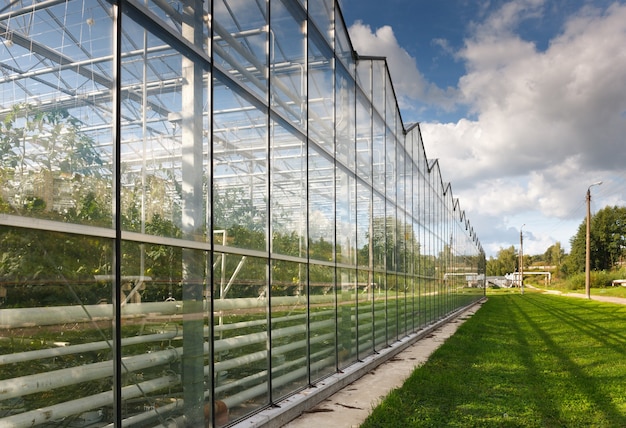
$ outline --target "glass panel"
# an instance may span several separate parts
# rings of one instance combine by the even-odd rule
[[[386,248],[385,225],[385,205],[384,200],[378,193],[373,192],[373,215],[372,238],[374,275],[374,281],[372,285],[374,297],[374,332],[376,349],[381,349],[387,341],[386,325],[386,276],[385,272],[386,264]]]
[[[357,124],[356,135],[356,162],[357,172],[360,177],[368,183],[372,183],[372,119],[371,117],[372,111],[366,99],[360,94],[357,99],[356,124]]]
[[[355,171],[355,87],[354,82],[350,76],[341,67],[337,69],[336,78],[336,139],[337,143],[336,150],[336,157],[338,161],[342,163],[351,171]]]
[[[309,272],[310,284],[309,292],[310,296],[310,333],[309,337],[310,343],[310,362],[311,382],[313,383],[336,372],[337,344],[337,320],[335,286],[335,267],[311,263]]]
[[[216,410],[228,408],[228,420],[238,419],[269,403],[268,378],[268,352],[267,269],[267,261],[263,259],[226,253],[215,253],[213,262],[214,276],[214,345]],[[216,414],[216,420],[220,418],[220,414]]]
[[[210,403],[207,385],[209,372],[208,313],[203,302],[204,296],[210,295],[206,278],[206,252],[155,245],[148,245],[132,242],[124,242],[122,247],[125,257],[122,269],[121,298],[122,314],[126,314],[122,330],[122,342],[129,342],[121,349],[125,360],[122,368],[123,390],[140,392],[135,394],[130,393],[124,397],[123,417],[155,423],[164,423],[169,419],[193,415],[204,421],[205,397]],[[136,274],[134,267],[139,265],[142,254],[160,254],[166,256],[158,258],[146,257],[145,266],[147,272],[154,272],[152,276]],[[194,404],[186,407],[181,400]],[[184,313],[179,309],[184,306]]]
[[[161,40],[130,20],[124,20],[124,30],[134,42],[123,45],[130,52],[124,56],[122,64],[122,84],[126,94],[123,99],[122,114],[126,119],[121,126],[121,160],[124,165],[122,177],[122,222],[125,230],[163,236],[180,237],[184,233],[195,235],[206,225],[206,182],[208,157],[208,113],[202,109],[207,103],[208,90],[205,81],[203,68],[176,52]],[[163,88],[164,82],[169,82],[167,89]],[[139,50],[136,41],[142,41]],[[183,155],[186,165],[183,169]],[[145,272],[135,272],[136,276]]]
[[[271,104],[278,111],[282,112],[287,119],[304,131],[306,127],[306,81],[305,56],[306,37],[305,39],[306,19],[304,10],[298,5],[294,5],[285,0],[281,1],[270,1],[271,15],[271,30],[270,51]]]
[[[356,78],[358,86],[361,88],[367,99],[372,99],[372,60],[359,60],[356,64]]]
[[[308,47],[308,90],[309,138],[330,155],[334,155],[335,119],[335,102],[333,87],[334,78],[333,73],[334,68],[333,55],[324,41],[310,33]]]
[[[101,421],[111,422],[106,410],[112,406],[111,388],[113,377],[112,321],[113,317],[111,267],[114,241],[95,237],[28,229],[0,226],[0,247],[2,251],[2,307],[0,314],[3,340],[0,340],[0,352],[3,362],[0,378],[2,393],[0,426],[17,426],[25,420],[43,423],[47,415],[70,422],[89,416]],[[103,400],[89,400],[101,393],[108,397]],[[56,406],[67,402],[69,406]]]
[[[396,174],[395,183],[396,201],[397,205],[400,209],[404,210],[407,205],[405,200],[406,196],[407,179],[406,170],[406,161],[407,157],[403,147],[399,141],[396,147],[397,151],[396,156]],[[404,215],[399,212],[399,216],[401,217]],[[410,183],[407,184],[410,186]]]
[[[417,320],[416,303],[416,280],[415,276],[416,270],[416,259],[415,255],[418,250],[418,245],[416,233],[413,220],[414,207],[413,202],[413,169],[414,165],[411,159],[407,157],[405,165],[405,175],[404,180],[406,184],[405,193],[406,197],[405,206],[406,210],[405,215],[405,228],[404,237],[406,253],[405,256],[405,266],[404,271],[407,275],[406,279],[407,311],[407,333],[414,333]]]
[[[337,178],[337,203],[336,207],[337,211],[337,262],[354,266],[356,265],[356,200],[355,196],[356,190],[355,178],[340,168],[337,168],[336,176]]]
[[[322,33],[328,44],[333,45],[333,36],[334,6],[334,0],[308,0],[308,9],[309,17],[313,22],[317,28]]]
[[[208,143],[207,74],[202,63],[195,62],[175,51],[165,42],[129,19],[124,19],[124,32],[129,38],[123,43],[122,78],[123,100],[121,114],[125,119],[121,125],[122,199],[123,228],[128,231],[178,237],[192,241],[209,242],[205,229],[208,222],[206,181],[209,149]],[[124,361],[152,361],[149,366],[131,370],[132,365],[124,363],[122,367],[123,388],[136,387],[142,395],[125,398],[123,417],[164,423],[168,419],[184,417],[190,424],[204,424],[206,416],[210,418],[211,398],[209,393],[210,365],[208,337],[209,313],[203,299],[209,296],[207,276],[208,252],[197,250],[126,242],[123,249],[121,293],[123,310],[142,313],[150,309],[158,315],[168,316],[168,330],[177,334],[176,341],[123,348]],[[163,318],[157,315],[153,322],[149,317],[138,326],[128,322],[122,325],[122,337],[134,337],[140,334],[161,332]],[[181,34],[192,42],[205,36],[202,10],[183,20]],[[160,286],[162,279],[156,275],[167,274],[170,282]],[[179,359],[178,370],[164,376]],[[145,357],[146,353],[155,354],[149,359]],[[172,400],[178,401],[178,406],[172,406]]]
[[[337,269],[339,286],[338,317],[338,351],[339,367],[342,368],[356,361],[357,354],[356,339],[356,293],[358,292],[356,281],[356,270],[343,268],[345,269]]]
[[[358,340],[357,350],[359,359],[373,351],[373,295],[374,291],[373,262],[373,255],[372,236],[373,232],[372,211],[372,188],[357,179],[357,227],[356,242],[358,271],[357,276],[357,321]]]
[[[303,387],[308,384],[307,331],[307,308],[306,289],[307,279],[306,264],[274,260],[272,264],[271,277],[271,338],[272,374],[272,399],[276,400]]]
[[[2,41],[0,45],[0,68],[3,74],[0,82],[0,204],[4,212],[21,216],[108,227],[112,227],[111,204],[111,137],[110,116],[111,84],[111,20],[106,7],[94,1],[48,4],[43,8],[32,2],[16,1],[6,5],[2,18]],[[81,41],[81,48],[66,41],[72,38]],[[82,67],[67,67],[73,61],[83,62]],[[64,26],[49,25],[53,19],[64,22]],[[94,210],[93,215],[88,212],[92,205]]]
[[[419,323],[419,315],[418,306],[419,302],[418,295],[417,282],[417,278],[413,275],[411,276],[407,276],[406,281],[407,292],[406,313],[407,318],[406,331],[407,334],[411,334],[415,333],[418,329]]]
[[[385,192],[385,174],[386,162],[385,139],[385,131],[384,124],[379,116],[375,115],[373,125],[373,136],[372,159],[373,174],[372,179],[375,189],[383,193]]]
[[[309,258],[332,263],[335,259],[335,180],[334,165],[331,158],[312,147],[309,147],[309,170],[308,174],[309,198]]]
[[[374,301],[374,346],[375,350],[380,350],[387,346],[387,322],[386,273],[377,271],[374,274],[374,283],[373,287]]]
[[[214,92],[213,171],[213,211],[214,233],[224,234],[223,245],[263,251],[267,249],[267,166],[268,162],[267,117],[264,111],[256,108],[228,87],[215,80]]]
[[[361,268],[371,269],[373,266],[373,249],[371,240],[373,235],[372,207],[372,188],[364,184],[359,180],[357,180],[357,230],[356,239],[357,265]]]
[[[357,280],[358,293],[357,297],[358,349],[358,358],[361,359],[372,354],[374,349],[373,344],[373,308],[374,310],[373,301],[375,289],[373,285],[374,276],[372,272],[368,270],[359,270],[357,273],[358,282]]]
[[[398,174],[396,162],[396,151],[397,143],[392,133],[389,128],[386,128],[385,165],[386,198],[391,201],[396,201],[396,192],[397,188],[396,183],[398,179]]]
[[[43,3],[27,1],[4,2],[0,26],[0,211],[0,279],[0,319],[1,331],[0,352],[3,362],[0,372],[1,408],[0,425],[13,426],[48,423],[49,419],[62,420],[68,425],[88,416],[103,424],[112,422],[108,409],[113,405],[111,391],[114,384],[112,283],[113,241],[112,195],[111,58],[111,21],[108,5],[87,0]],[[28,221],[24,217],[33,217],[44,221]],[[27,227],[15,227],[15,222]],[[71,66],[80,61],[81,67]]]
[[[386,252],[385,219],[385,205],[384,200],[378,193],[374,192],[373,196],[374,200],[373,205],[372,245],[373,249],[373,264],[375,269],[380,270],[384,270],[386,267]]]
[[[276,122],[272,122],[271,143],[271,186],[272,206],[271,210],[272,222],[272,252],[299,257],[306,257],[307,233],[307,217],[306,172],[307,165],[306,148],[303,140],[290,133]]]
[[[388,341],[393,341],[397,339],[398,316],[398,292],[397,275],[394,273],[397,272],[398,250],[397,246],[398,234],[398,225],[395,206],[391,202],[387,201],[386,208],[386,223],[385,227],[386,235],[386,245],[387,297],[387,319]]]
[[[385,65],[385,62],[381,60],[372,60],[372,106],[378,113],[381,117],[385,117],[385,103],[386,97],[385,92],[386,86],[385,84],[387,76]]]
[[[214,18],[212,22],[214,33],[213,45],[215,63],[223,68],[228,72],[229,76],[259,95],[263,99],[267,99],[267,80],[268,48],[269,42],[267,2],[263,0],[213,0],[214,6]]]
[[[407,317],[407,311],[408,313],[407,304],[408,295],[407,292],[407,283],[406,276],[398,273],[397,278],[397,287],[398,305],[397,303],[398,311],[398,338],[400,338],[405,335],[406,335],[408,322]]]
[[[352,53],[352,47],[348,33],[342,16],[338,8],[335,21],[335,50],[337,56],[350,71],[351,68],[350,64],[353,62]]]
[[[400,121],[400,116],[398,111],[392,83],[389,74],[388,69],[386,69],[384,75],[385,73],[385,101],[386,105],[385,110],[385,120],[386,124],[390,131],[395,137],[399,137],[402,134],[397,134],[398,124]]]

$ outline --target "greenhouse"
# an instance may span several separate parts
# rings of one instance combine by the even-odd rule
[[[0,427],[191,427],[236,425],[277,407],[285,400],[382,355],[383,350],[412,337],[484,297],[484,251],[459,202],[441,176],[438,161],[427,159],[418,124],[403,124],[385,58],[360,56],[353,48],[337,1],[329,0],[0,0],[0,409]]]

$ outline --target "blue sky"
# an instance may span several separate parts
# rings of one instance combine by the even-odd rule
[[[420,121],[427,157],[439,159],[444,180],[452,183],[454,196],[459,198],[488,256],[495,256],[500,248],[518,247],[520,229],[523,225],[525,254],[540,254],[557,241],[569,252],[570,240],[585,217],[585,195],[589,185],[602,179],[603,185],[592,188],[592,212],[607,206],[626,206],[626,13],[626,1],[584,0],[444,0],[341,0],[342,8],[355,50],[362,55],[386,56],[405,123]]]

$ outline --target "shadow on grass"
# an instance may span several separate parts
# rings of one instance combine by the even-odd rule
[[[560,370],[559,374],[567,378],[567,390],[561,390],[566,396],[555,396],[544,389],[545,395],[539,394],[533,397],[537,409],[542,413],[544,421],[557,423],[561,418],[555,419],[556,415],[567,410],[567,396],[575,398],[581,411],[586,407],[602,414],[599,418],[610,426],[625,426],[626,418],[612,402],[612,397],[607,395],[602,387],[606,379],[590,375],[585,368],[585,363],[598,364],[597,358],[603,359],[603,355],[578,355],[576,351],[580,352],[580,348],[595,347],[595,354],[611,355],[615,353],[626,355],[625,347],[626,341],[623,335],[614,333],[599,323],[595,323],[592,318],[577,314],[590,314],[596,304],[589,308],[579,302],[571,302],[564,298],[563,304],[569,305],[569,311],[548,304],[541,296],[526,296],[526,301],[541,311],[552,315],[555,321],[566,324],[570,333],[564,330],[565,338],[557,332],[556,336],[562,339],[561,344],[554,339],[555,334],[549,332],[550,326],[542,325],[534,319],[515,300],[511,300],[515,307],[517,314],[543,343],[542,353],[549,353],[555,360]],[[539,381],[548,380],[551,376],[541,372],[542,368],[534,363],[536,356],[531,353],[540,345],[529,346],[526,342],[527,332],[517,329],[518,340],[525,345],[519,356],[523,358],[529,376],[533,376]],[[600,310],[594,315],[604,317],[607,311]],[[570,340],[576,340],[580,346],[571,345]],[[579,334],[571,334],[571,330],[577,330]],[[562,403],[557,407],[550,403]]]
[[[624,305],[605,303],[596,303],[584,300],[577,300],[572,298],[555,296],[554,299],[562,299],[563,307],[556,307],[551,305],[547,305],[540,300],[533,299],[528,302],[535,304],[539,308],[551,314],[574,329],[578,329],[582,333],[587,335],[603,346],[623,355],[626,356],[626,337],[623,327],[609,328],[605,325],[614,323],[616,315],[623,318],[626,314],[626,306]]]
[[[364,423],[362,427],[464,427],[469,426],[494,427],[626,427],[626,397],[623,386],[626,375],[625,341],[623,327],[626,323],[626,307],[561,297],[528,293],[522,297],[518,294],[490,296],[488,302],[458,330],[456,334],[434,353],[425,365],[416,369],[402,387],[394,391],[378,406]]]

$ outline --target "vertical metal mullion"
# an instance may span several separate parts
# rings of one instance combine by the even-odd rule
[[[312,385],[311,354],[311,306],[310,267],[310,255],[309,246],[310,242],[309,238],[310,226],[309,222],[310,216],[309,181],[309,59],[308,55],[309,37],[308,25],[310,18],[308,4],[308,0],[305,5],[306,9],[306,31],[304,47],[305,99],[305,105],[306,111],[304,115],[305,119],[305,148],[304,152],[306,169],[305,174],[306,210],[306,225],[305,229],[306,237],[306,254],[307,266],[306,273],[307,277],[305,290],[306,294],[306,307],[305,311],[306,315],[306,354],[307,378],[307,384]]]
[[[375,276],[375,269],[373,245],[374,229],[374,160],[374,117],[372,101],[373,95],[373,64],[372,60],[368,60],[369,66],[369,92],[368,97],[369,103],[368,108],[370,124],[370,140],[369,144],[370,158],[370,181],[369,185],[370,189],[369,223],[368,228],[369,234],[368,247],[369,245],[368,258],[368,266],[370,270],[368,277],[369,282],[368,287],[370,287],[372,307],[371,311],[372,319],[372,351],[376,353],[376,313],[375,288],[374,284]]]
[[[122,240],[121,227],[122,223],[121,212],[121,93],[121,54],[122,46],[121,42],[122,30],[122,0],[116,0],[113,4],[113,33],[112,37],[113,61],[113,86],[112,90],[113,128],[113,158],[114,180],[113,184],[114,190],[114,220],[115,236],[113,261],[114,269],[114,278],[112,286],[113,320],[112,326],[113,330],[113,405],[113,424],[117,427],[122,427],[122,359],[121,336],[121,268]]]
[[[216,362],[215,353],[215,304],[214,300],[215,292],[215,287],[213,263],[215,253],[214,224],[214,209],[213,200],[214,178],[213,164],[214,154],[214,144],[213,146],[214,135],[212,131],[214,128],[214,103],[213,54],[214,50],[212,45],[214,38],[214,29],[213,20],[215,19],[214,10],[214,1],[211,1],[209,7],[210,18],[209,23],[209,35],[210,39],[208,43],[210,60],[208,84],[209,86],[208,91],[210,99],[208,100],[209,112],[208,124],[209,128],[208,168],[208,193],[207,197],[210,209],[208,229],[210,234],[210,251],[209,258],[210,262],[207,266],[209,273],[209,290],[210,296],[207,296],[209,303],[209,310],[208,325],[209,335],[208,339],[209,345],[209,401],[211,405],[211,426],[216,426],[215,417],[216,390],[215,367]],[[222,253],[222,260],[226,256]]]
[[[271,213],[271,170],[272,166],[271,159],[271,129],[272,125],[271,118],[271,85],[272,74],[271,70],[272,62],[272,47],[275,42],[270,43],[270,37],[272,37],[271,4],[271,0],[266,0],[266,4],[268,35],[266,53],[267,51],[266,65],[267,63],[267,96],[266,100],[267,104],[266,124],[267,134],[267,169],[266,173],[267,181],[266,185],[267,201],[266,212],[267,210],[266,229],[266,251],[267,255],[266,270],[267,303],[266,310],[266,317],[268,326],[266,347],[267,351],[267,389],[269,403],[273,405],[272,352],[271,346],[272,342],[272,307],[271,303],[272,297],[271,289],[272,273],[272,268]]]
[[[353,160],[354,172],[354,212],[354,228],[355,236],[354,243],[355,253],[353,257],[354,268],[355,294],[355,308],[354,312],[355,324],[355,334],[356,360],[359,361],[360,336],[359,333],[359,282],[358,244],[359,210],[359,196],[358,191],[359,173],[357,151],[357,99],[356,95],[357,91],[357,83],[356,79],[357,69],[356,61],[353,61],[353,68],[351,77],[351,81],[353,93],[352,95],[353,101],[353,140],[354,156]]]
[[[333,216],[334,218],[333,233],[334,238],[333,247],[334,279],[333,277],[335,301],[334,303],[335,327],[335,369],[339,372],[339,349],[340,343],[339,314],[338,271],[337,248],[337,223],[338,219],[337,214],[337,127],[337,71],[337,59],[336,42],[333,48],[332,82],[333,114],[332,113],[333,121],[333,184],[332,188],[333,192]],[[336,41],[336,29],[335,27],[334,36]]]
[[[389,258],[387,241],[389,238],[387,235],[387,221],[389,217],[387,210],[387,82],[385,78],[382,89],[383,95],[382,118],[383,116],[383,175],[383,202],[384,206],[383,217],[383,229],[385,257],[383,260],[383,264],[385,291],[385,345],[389,347],[389,266],[387,266],[387,261]]]
[[[410,166],[411,164],[410,177],[411,189],[410,193],[411,197],[411,204],[409,210],[410,215],[409,216],[411,222],[410,226],[411,234],[411,249],[410,253],[411,273],[410,277],[411,279],[411,333],[415,333],[416,329],[416,312],[415,308],[416,304],[416,297],[415,295],[417,275],[416,266],[416,258],[415,247],[416,235],[415,224],[416,224],[414,207],[415,201],[415,182],[416,170],[415,172],[416,164],[414,158],[415,153],[413,141],[413,131],[411,131],[411,138],[410,145],[411,149],[410,158]]]

